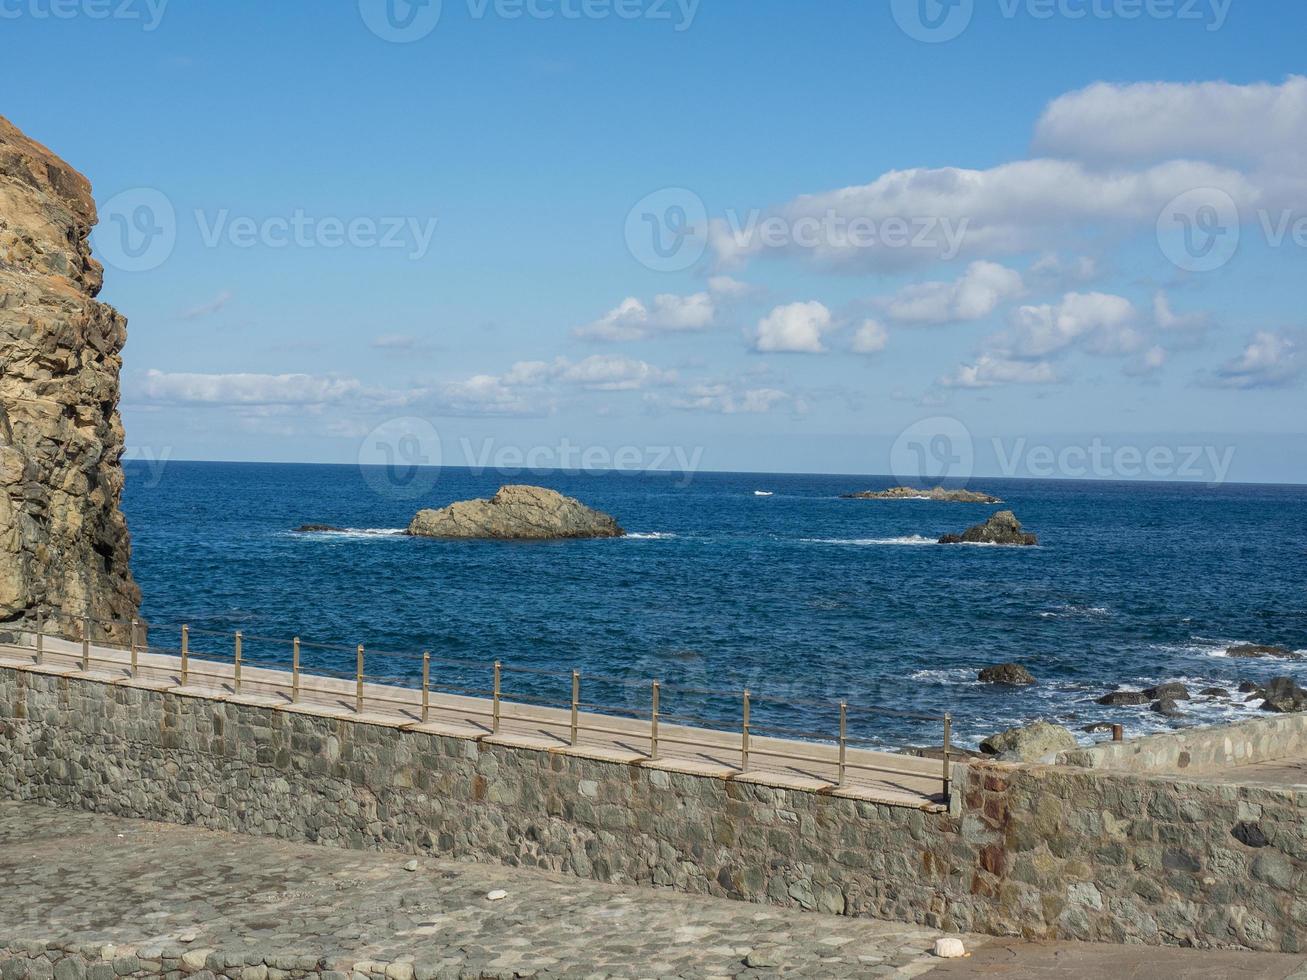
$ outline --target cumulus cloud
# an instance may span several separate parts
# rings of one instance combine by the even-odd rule
[[[1111,354],[1129,353],[1139,349],[1145,341],[1134,325],[1138,314],[1130,301],[1122,297],[1100,293],[1067,293],[1059,303],[1022,306],[1013,313],[1011,332],[994,339],[996,345],[1003,347],[1013,356],[1026,359],[1035,359],[1058,353],[1078,343],[1094,353]]]
[[[1101,165],[1129,165],[1184,158],[1223,162],[1283,176],[1300,172],[1307,161],[1307,78],[1292,75],[1281,84],[1232,84],[1227,82],[1095,84],[1057,98],[1046,109],[1036,127],[1034,145],[1037,151]]]
[[[1011,360],[998,355],[984,354],[971,364],[961,366],[952,374],[940,379],[939,384],[948,387],[978,389],[1010,384],[1049,384],[1058,381],[1056,373],[1050,363]]]
[[[1153,317],[1156,328],[1171,337],[1169,342],[1182,346],[1195,346],[1200,343],[1211,325],[1211,318],[1205,313],[1176,313],[1173,309],[1169,298],[1165,292],[1160,290],[1154,295],[1153,310]]]
[[[908,324],[940,324],[978,320],[993,313],[1002,302],[1020,295],[1024,289],[1021,274],[994,262],[976,261],[971,264],[960,278],[951,282],[927,282],[907,285],[885,303],[886,314],[896,322]]]
[[[726,298],[739,298],[747,296],[756,291],[758,288],[725,275],[719,275],[708,278],[708,285],[711,292],[716,295]]]
[[[1136,377],[1143,377],[1156,373],[1165,365],[1169,353],[1159,345],[1155,345],[1127,363],[1123,370],[1128,375]]]
[[[1284,387],[1294,382],[1301,376],[1303,365],[1299,360],[1296,344],[1289,337],[1267,331],[1259,331],[1253,336],[1241,355],[1229,361],[1216,370],[1213,381],[1217,386],[1241,389]]]
[[[700,292],[687,296],[660,293],[649,307],[637,298],[629,297],[598,320],[574,330],[573,335],[580,339],[611,341],[628,341],[641,339],[659,332],[680,332],[704,330],[712,326],[716,316],[716,308],[713,297],[707,292]]]
[[[884,350],[888,342],[888,333],[884,326],[872,319],[867,319],[859,326],[854,334],[851,347],[854,352],[860,354],[873,354]]]
[[[754,339],[754,348],[760,352],[821,353],[826,350],[823,341],[823,335],[832,329],[832,315],[829,309],[819,301],[794,303],[776,307],[759,322]]]

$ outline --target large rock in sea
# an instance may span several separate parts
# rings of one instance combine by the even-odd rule
[[[1059,752],[1075,749],[1078,743],[1073,733],[1064,727],[1043,721],[1037,721],[1027,726],[1013,728],[989,737],[980,743],[981,752],[999,757],[999,761],[1037,762],[1043,761],[1051,762]]]
[[[985,523],[973,526],[961,534],[945,534],[939,540],[939,544],[956,544],[960,543],[1034,546],[1039,543],[1036,534],[1023,531],[1021,524],[1012,511],[1006,510],[992,515]]]
[[[910,487],[900,486],[881,491],[861,491],[844,495],[844,499],[885,500],[927,500],[941,502],[952,502],[994,504],[1002,504],[1002,500],[989,494],[963,489],[948,489],[939,485],[928,491]]]
[[[1264,710],[1280,713],[1297,712],[1307,710],[1307,691],[1300,687],[1292,678],[1285,676],[1272,679],[1265,687],[1264,694],[1265,698],[1261,706]]]
[[[120,463],[124,448],[124,433],[118,411],[121,352],[126,339],[126,321],[118,312],[94,299],[102,287],[103,268],[92,256],[87,237],[98,219],[90,185],[84,176],[0,116],[0,542],[0,623],[32,620],[38,612],[128,621],[139,614],[140,593],[130,571],[130,538],[119,505],[125,478]],[[69,633],[77,627],[66,619],[50,628]],[[127,627],[107,629],[114,638],[126,637]]]
[[[1297,660],[1305,658],[1296,652],[1285,647],[1268,645],[1250,644],[1240,644],[1227,648],[1226,656],[1239,659],[1252,659],[1275,658]]]
[[[983,683],[1011,686],[1028,686],[1036,683],[1035,677],[1022,665],[1014,663],[1008,663],[984,668],[978,673],[978,680]]]
[[[453,539],[483,539],[534,540],[623,537],[625,532],[611,516],[588,507],[577,500],[546,488],[510,485],[502,487],[493,498],[458,502],[437,510],[431,509],[420,511],[408,526],[407,533],[414,536]]]

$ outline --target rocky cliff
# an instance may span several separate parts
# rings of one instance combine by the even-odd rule
[[[84,176],[0,117],[0,623],[28,619],[38,612],[122,620],[137,616],[140,594],[129,569],[130,540],[119,504],[124,478],[120,463],[125,437],[116,406],[126,320],[112,308],[96,301],[104,271],[91,255],[87,238],[97,219],[90,185]]]

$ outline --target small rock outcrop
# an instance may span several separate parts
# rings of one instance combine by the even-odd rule
[[[1300,687],[1292,678],[1286,676],[1274,678],[1265,685],[1262,709],[1273,712],[1284,713],[1297,712],[1307,710],[1307,691]]]
[[[1035,534],[1024,531],[1020,522],[1012,511],[1000,511],[989,518],[985,523],[973,526],[961,534],[945,534],[939,540],[939,544],[960,544],[964,543],[1027,546],[1034,546],[1039,543]]]
[[[1048,761],[1059,752],[1075,749],[1078,745],[1074,734],[1065,727],[1042,721],[1037,721],[1029,725],[1013,728],[989,737],[980,743],[980,748],[983,753],[996,756],[1002,761],[1014,761],[1029,762]]]
[[[345,529],[331,525],[321,524],[306,524],[297,528],[295,533],[345,533]]]
[[[1170,682],[1146,689],[1143,693],[1151,700],[1191,700],[1191,695],[1184,683]]]
[[[1004,503],[1001,499],[985,493],[963,489],[949,489],[939,486],[926,490],[903,486],[899,486],[885,490],[878,491],[866,490],[843,495],[843,499],[876,500],[927,500],[941,502],[950,502],[992,504]]]
[[[87,237],[98,220],[90,184],[80,173],[0,116],[0,623],[30,621],[37,615],[63,614],[64,620],[50,629],[70,633],[75,616],[125,621],[139,615],[140,593],[130,571],[130,539],[120,506],[124,433],[118,411],[121,351],[126,339],[126,320],[112,308],[95,300],[102,286],[103,269],[92,256]],[[115,639],[127,634],[124,627],[106,630]]]
[[[1134,691],[1114,691],[1098,699],[1096,703],[1108,706],[1135,706],[1147,704],[1152,700],[1146,693]]]
[[[979,672],[978,679],[983,683],[1011,686],[1026,686],[1036,684],[1036,679],[1024,666],[1014,663],[1008,663],[984,668]]]
[[[1154,702],[1151,706],[1151,710],[1166,717],[1182,717],[1183,713],[1180,709],[1177,701],[1171,698],[1163,698]]]
[[[444,508],[423,510],[414,517],[406,532],[412,536],[453,539],[537,540],[622,537],[626,533],[612,517],[552,490],[530,486],[504,486],[491,498],[457,502]]]
[[[1285,647],[1253,644],[1240,644],[1227,648],[1226,653],[1227,657],[1243,659],[1253,659],[1274,658],[1296,660],[1304,659],[1302,655]]]

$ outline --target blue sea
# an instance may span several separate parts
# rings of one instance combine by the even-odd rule
[[[1307,487],[976,480],[970,486],[997,494],[1042,541],[1037,548],[935,545],[937,535],[983,521],[996,507],[964,504],[840,499],[845,492],[891,486],[890,478],[751,474],[514,474],[449,468],[423,474],[418,484],[393,481],[384,470],[354,466],[171,462],[161,467],[128,461],[125,506],[152,643],[175,646],[181,622],[193,627],[193,649],[230,656],[230,633],[244,631],[247,656],[265,663],[289,663],[291,636],[327,645],[304,647],[305,669],[351,671],[354,644],[366,645],[368,672],[415,684],[423,649],[436,658],[432,683],[488,689],[494,659],[503,661],[505,695],[567,704],[573,668],[582,672],[585,702],[639,711],[648,709],[651,679],[663,682],[663,713],[734,727],[740,722],[740,690],[751,689],[755,726],[834,737],[838,701],[872,710],[850,714],[850,735],[877,746],[940,744],[940,724],[899,715],[953,713],[957,741],[972,747],[985,735],[1041,716],[1073,727],[1119,720],[1130,734],[1257,716],[1255,704],[1196,698],[1175,721],[1141,708],[1100,708],[1093,699],[1117,687],[1181,680],[1193,690],[1288,674],[1307,684],[1307,662],[1231,660],[1223,651],[1239,641],[1307,649]],[[412,539],[399,534],[417,509],[492,494],[504,482],[546,485],[612,514],[632,533],[626,539],[537,543],[453,542]],[[975,681],[980,667],[1010,660],[1025,664],[1041,683],[1026,690],[997,689]],[[305,522],[351,528],[346,534],[297,534]]]

